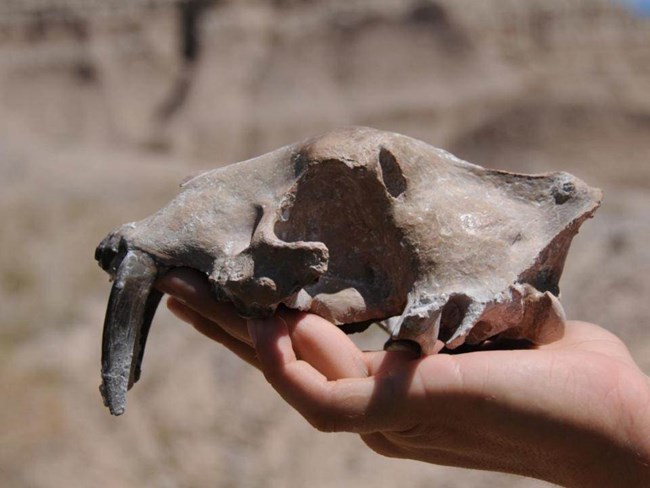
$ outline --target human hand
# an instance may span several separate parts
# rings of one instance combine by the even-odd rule
[[[284,310],[266,321],[247,321],[238,316],[233,306],[215,301],[206,278],[199,273],[181,268],[170,272],[156,283],[159,289],[172,295],[167,305],[178,317],[262,371],[281,396],[319,430],[356,432],[371,449],[383,455],[446,465],[513,473],[542,479],[570,487],[650,487],[650,380],[637,367],[624,344],[609,332],[593,324],[569,321],[564,339],[532,350],[493,350],[454,355],[442,354],[418,358],[407,352],[361,352],[341,330],[316,315]]]

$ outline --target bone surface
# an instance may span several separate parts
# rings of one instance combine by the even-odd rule
[[[98,262],[115,280],[106,315],[102,353],[102,395],[112,414],[124,413],[127,391],[138,379],[146,338],[160,295],[151,287],[157,276],[173,267],[191,267],[208,275],[216,299],[231,302],[244,317],[268,317],[281,305],[319,314],[350,333],[378,322],[390,333],[387,349],[410,348],[425,354],[502,339],[522,339],[538,345],[561,338],[565,320],[558,285],[570,243],[583,221],[592,216],[600,203],[602,193],[567,173],[527,175],[487,169],[463,161],[446,152],[406,136],[367,128],[353,127],[336,130],[247,161],[200,174],[184,183],[179,196],[149,218],[122,226],[107,236],[95,251]]]

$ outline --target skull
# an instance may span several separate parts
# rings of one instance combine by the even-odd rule
[[[552,341],[562,336],[564,319],[558,284],[571,240],[584,220],[590,218],[600,204],[601,192],[566,173],[526,175],[486,169],[457,159],[449,153],[403,135],[355,127],[333,131],[241,163],[203,173],[185,182],[179,195],[160,211],[141,221],[124,225],[107,236],[96,249],[96,259],[114,280],[105,319],[102,355],[102,395],[112,414],[124,413],[127,390],[139,379],[145,341],[161,294],[152,287],[157,276],[173,267],[190,267],[207,274],[217,300],[232,302],[243,316],[260,318],[272,315],[279,304],[321,315],[350,333],[379,322],[390,334],[387,349],[414,349],[423,354],[438,352],[442,343],[446,349],[498,339],[523,339],[538,344]]]

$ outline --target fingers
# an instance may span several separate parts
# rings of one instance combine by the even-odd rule
[[[188,268],[178,268],[170,271],[157,281],[155,285],[158,289],[174,297],[179,301],[202,316],[214,322],[226,332],[236,339],[247,344],[251,344],[245,320],[238,315],[234,307],[230,304],[219,302],[213,297],[210,285],[205,276],[199,272]]]
[[[176,303],[172,302],[173,311],[181,310],[179,301],[195,312],[190,320],[186,320],[187,312],[181,319],[187,321],[205,335],[226,346],[238,355],[241,351],[223,335],[223,331],[244,344],[251,344],[245,320],[237,315],[236,310],[229,304],[217,302],[212,295],[209,283],[204,275],[194,270],[178,268],[169,272],[155,284],[158,288],[176,298]],[[313,365],[329,379],[337,379],[345,377],[367,377],[367,369],[364,362],[363,354],[345,334],[326,320],[314,315],[285,310],[281,313],[290,328],[290,333],[296,352],[300,358],[308,358]],[[334,342],[333,347],[324,350],[320,344],[326,339]]]
[[[400,403],[399,396],[407,391],[408,379],[394,367],[411,360],[408,353],[378,353],[370,355],[363,354],[342,331],[321,317],[294,311],[283,310],[275,317],[264,322],[250,321],[250,332],[245,320],[239,316],[232,305],[218,302],[213,298],[207,278],[200,273],[189,269],[174,269],[156,282],[157,289],[174,296],[168,303],[170,310],[182,320],[189,323],[206,336],[224,345],[244,360],[261,369],[273,387],[313,425],[323,431],[346,431],[363,433],[392,428],[406,428],[401,422],[406,415],[395,410]],[[251,347],[254,339],[257,347]]]
[[[224,345],[250,363],[253,351],[245,320],[239,316],[232,305],[218,302],[213,298],[210,286],[205,276],[195,270],[178,268],[169,272],[156,283],[157,288],[173,296],[174,300],[167,303],[170,310],[183,320],[189,323],[206,336]],[[337,379],[347,377],[367,377],[367,371],[362,353],[342,331],[321,317],[294,311],[284,310],[281,314],[290,326],[290,333],[296,352],[300,358],[308,358],[312,365],[329,379]],[[333,343],[331,348],[322,348],[321,343],[327,340]],[[248,346],[243,348],[238,342]]]
[[[199,332],[218,343],[223,345],[234,353],[243,360],[259,369],[260,367],[255,351],[251,346],[235,338],[226,332],[213,322],[177,300],[171,296],[167,302],[168,309],[177,317],[181,320],[190,324]]]
[[[309,421],[313,426],[322,431],[346,431],[360,433],[368,433],[387,429],[403,427],[396,424],[394,406],[400,404],[399,389],[394,384],[403,384],[404,379],[396,373],[379,377],[356,377],[331,380],[309,363],[313,358],[298,359],[294,350],[288,320],[282,317],[275,317],[267,321],[250,321],[251,334],[254,338],[259,361],[266,378],[282,397]],[[319,344],[320,359],[325,362],[336,361],[337,352],[342,343],[335,333],[328,335],[323,332]],[[353,359],[350,371],[357,367],[357,363]],[[386,393],[396,393],[395,398]],[[329,329],[336,330],[330,323]]]
[[[333,380],[345,378],[362,378],[368,376],[368,372],[364,359],[364,355],[345,333],[328,321],[317,315],[298,312],[284,309],[276,314],[286,325],[297,359],[304,359],[329,380]],[[273,321],[259,327],[274,327]]]
[[[216,301],[211,293],[211,289],[206,277],[197,271],[185,268],[178,268],[170,271],[156,282],[156,288],[172,296],[166,303],[171,312],[180,319],[190,324],[201,333],[213,340],[223,345],[249,364],[259,368],[258,362],[248,334],[245,320],[240,317],[232,305]]]

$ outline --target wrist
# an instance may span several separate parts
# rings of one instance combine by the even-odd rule
[[[562,486],[569,488],[589,488],[593,487],[606,488],[618,488],[624,486],[628,488],[642,488],[650,486],[650,468],[647,453],[642,453],[637,450],[639,446],[631,445],[622,445],[609,439],[601,439],[600,442],[594,441],[588,449],[584,450],[580,458],[574,466],[569,466],[570,471],[562,480],[558,480]]]
[[[567,433],[567,437],[572,439],[571,443],[564,446],[564,458],[555,460],[563,466],[554,472],[554,476],[545,479],[569,488],[585,488],[589,487],[616,488],[623,486],[627,488],[642,488],[650,486],[650,407],[650,381],[645,375],[643,381],[638,383],[636,388],[628,386],[627,391],[618,397],[617,408],[613,409],[610,423],[611,429],[595,431],[585,429],[577,433]]]

